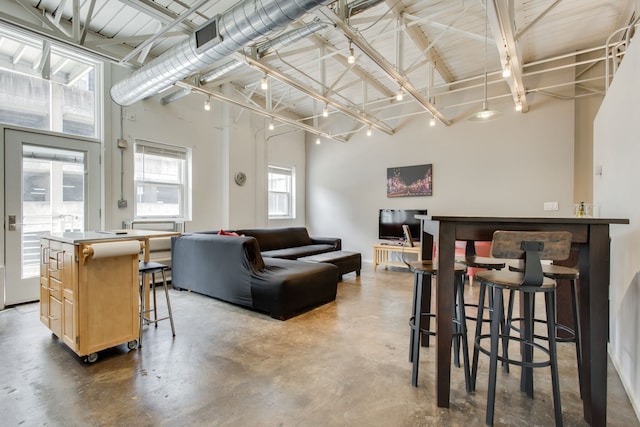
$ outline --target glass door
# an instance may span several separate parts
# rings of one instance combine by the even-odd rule
[[[48,233],[77,232],[99,228],[100,185],[99,142],[5,129],[5,224],[5,264],[6,268],[5,305],[39,300],[39,289],[40,238]]]

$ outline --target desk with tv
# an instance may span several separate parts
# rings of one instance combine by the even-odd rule
[[[437,240],[439,259],[438,292],[436,293],[437,315],[449,319],[452,315],[454,279],[455,240],[491,241],[495,230],[514,230],[537,231],[565,230],[572,233],[574,246],[578,248],[578,266],[580,273],[579,285],[583,364],[582,369],[584,419],[591,425],[606,426],[607,380],[607,345],[609,325],[608,309],[609,275],[610,258],[609,231],[611,224],[629,224],[629,219],[585,218],[535,218],[431,216],[419,216],[423,223],[422,248],[422,259],[431,259],[433,238]],[[437,404],[441,407],[449,407],[451,363],[451,342],[452,322],[437,322],[436,339],[437,345],[436,388]]]

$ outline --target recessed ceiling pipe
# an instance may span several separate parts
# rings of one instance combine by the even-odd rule
[[[223,13],[218,20],[218,29],[222,41],[203,53],[197,53],[195,35],[170,49],[112,87],[110,93],[112,100],[122,106],[127,106],[156,94],[168,88],[175,83],[233,53],[242,47],[286,25],[322,5],[332,2],[334,0],[245,0]]]

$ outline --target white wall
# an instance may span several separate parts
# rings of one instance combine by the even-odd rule
[[[379,208],[426,208],[430,214],[540,216],[571,215],[573,202],[574,120],[574,101],[547,100],[525,114],[517,113],[508,107],[499,107],[506,113],[495,121],[484,123],[461,121],[448,128],[440,124],[433,128],[428,126],[428,116],[421,116],[404,126],[393,136],[376,133],[370,137],[360,133],[346,144],[323,142],[320,146],[307,141],[307,181],[308,191],[307,224],[313,234],[341,236],[344,249],[361,252],[365,260],[372,262],[372,245],[377,243],[377,217]],[[386,174],[389,167],[414,165],[433,163],[433,196],[426,197],[386,198]],[[555,212],[542,211],[545,201],[558,201],[561,210]]]
[[[594,124],[594,166],[602,166],[602,175],[594,178],[594,202],[600,206],[600,215],[604,217],[621,217],[630,219],[630,225],[612,226],[611,233],[610,336],[609,352],[630,398],[636,413],[640,419],[640,321],[640,200],[635,192],[640,181],[640,123],[638,119],[638,101],[640,97],[640,83],[637,77],[640,73],[640,42],[634,41],[625,56],[596,117]]]
[[[120,197],[120,151],[115,144],[120,135],[120,108],[107,99],[107,119],[105,137],[105,170],[106,228],[119,228],[122,222],[133,218],[134,189],[133,184],[133,144],[136,139],[141,139],[192,148],[193,217],[186,225],[187,231],[298,225],[304,224],[306,198],[304,185],[299,185],[296,196],[298,217],[292,220],[283,220],[273,224],[268,221],[266,179],[268,162],[296,167],[300,183],[305,181],[305,152],[304,135],[299,132],[265,131],[266,123],[264,119],[239,108],[213,101],[211,111],[204,111],[204,95],[191,94],[167,105],[161,105],[160,99],[175,89],[122,109],[122,135],[130,145],[124,152],[124,197],[128,202],[128,208],[118,208],[117,201]],[[106,89],[123,78],[129,71],[118,67],[108,67]],[[238,186],[232,179],[237,172],[245,172],[247,179],[245,186]],[[229,85],[223,88],[225,95],[237,97]]]

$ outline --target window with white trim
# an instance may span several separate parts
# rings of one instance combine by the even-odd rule
[[[191,151],[187,148],[140,140],[136,140],[135,145],[134,179],[135,185],[135,218],[167,218],[187,220],[191,219],[191,187],[190,183]]]
[[[99,102],[102,91],[101,64],[87,55],[81,54],[76,51],[13,29],[0,27],[0,122],[29,128],[53,131],[68,134],[98,138],[101,134],[101,126]]]
[[[270,219],[285,218],[295,218],[295,167],[268,165],[268,210]]]

